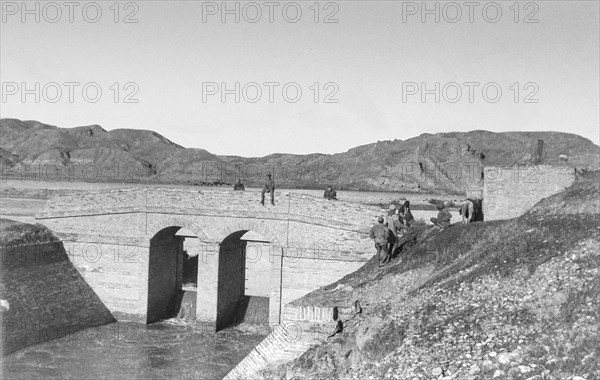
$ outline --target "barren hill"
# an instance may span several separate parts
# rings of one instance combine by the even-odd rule
[[[247,158],[235,156],[217,156],[203,149],[185,148],[152,131],[133,129],[120,129],[108,131],[97,125],[68,128],[61,128],[34,121],[23,121],[15,119],[0,119],[0,154],[4,175],[23,172],[34,167],[49,165],[55,170],[64,169],[77,179],[91,179],[105,181],[126,181],[139,180],[147,182],[209,184],[233,183],[239,176],[249,185],[259,185],[267,172],[272,172],[279,187],[321,188],[330,183],[341,189],[374,190],[462,192],[467,187],[478,187],[484,165],[530,164],[538,139],[544,140],[544,163],[563,164],[579,168],[600,169],[600,148],[588,140],[574,134],[554,132],[517,132],[495,133],[480,130],[463,133],[424,134],[407,140],[382,141],[353,148],[343,153],[298,155],[277,153],[259,158]],[[568,155],[568,162],[560,161],[559,155]]]

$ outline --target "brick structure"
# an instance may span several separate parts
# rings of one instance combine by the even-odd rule
[[[323,342],[332,332],[335,326],[333,319],[333,308],[312,306],[308,307],[296,306],[286,304],[282,324],[274,327],[271,333],[225,376],[224,380],[238,380],[261,378],[260,372],[274,363],[281,364],[298,358],[312,346]]]
[[[61,242],[48,242],[44,243],[8,246],[0,246],[0,294],[10,303],[10,309],[0,314],[2,330],[2,356],[25,347],[74,333],[83,329],[114,322],[113,316],[71,263]]]
[[[250,278],[254,295],[269,297],[269,324],[281,323],[283,305],[360,268],[374,253],[373,243],[367,233],[382,211],[378,208],[340,201],[331,201],[308,195],[276,192],[275,206],[260,206],[258,193],[217,190],[144,189],[138,188],[66,195],[51,199],[36,219],[63,240],[76,268],[117,318],[149,322],[168,317],[174,311],[169,309],[180,284],[181,246],[174,232],[180,227],[192,232],[197,237],[198,269],[196,320],[205,328],[214,329],[226,326],[238,302],[245,294],[245,280]],[[247,231],[257,232],[267,243],[256,244],[251,251],[240,237]],[[253,256],[251,264],[246,263],[246,254]]]
[[[483,208],[484,220],[488,221],[493,220],[514,218],[524,214],[542,199],[562,191],[573,183],[575,179],[575,171],[573,167],[567,166],[539,165],[517,165],[510,167],[491,166],[484,169]]]

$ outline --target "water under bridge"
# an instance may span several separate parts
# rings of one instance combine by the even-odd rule
[[[258,192],[239,192],[223,190],[192,190],[153,188],[138,188],[105,191],[76,193],[52,198],[35,218],[47,226],[62,240],[72,262],[99,297],[117,318],[150,323],[173,316],[181,305],[181,298],[189,282],[194,288],[196,322],[214,331],[232,324],[244,299],[251,296],[262,297],[268,302],[268,324],[281,323],[284,305],[361,267],[374,253],[373,243],[367,233],[381,211],[378,207],[340,201],[332,201],[304,194],[276,192],[274,205],[260,206]],[[194,272],[191,279],[188,266],[193,262]]]

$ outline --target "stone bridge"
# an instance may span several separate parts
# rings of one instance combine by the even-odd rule
[[[268,302],[268,324],[281,323],[283,306],[293,300],[324,285],[334,282],[359,268],[374,255],[374,246],[367,233],[382,209],[359,204],[328,200],[304,194],[276,192],[274,205],[260,206],[260,193],[219,190],[189,190],[162,188],[138,188],[94,192],[85,192],[61,196],[49,200],[44,210],[36,216],[37,220],[48,227],[62,240],[72,262],[99,297],[117,318],[150,323],[174,316],[181,311],[183,295],[189,282],[193,285],[195,302],[194,318],[204,327],[218,330],[232,324],[248,297],[259,296]]]

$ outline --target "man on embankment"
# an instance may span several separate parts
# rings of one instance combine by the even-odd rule
[[[414,218],[410,209],[410,201],[406,200],[402,206],[400,208],[399,212],[399,216],[403,219],[403,223],[406,227],[408,229],[414,222]]]
[[[389,208],[386,224],[389,231],[388,238],[388,248],[390,260],[393,256],[398,244],[398,241],[402,232],[401,231],[406,227],[401,223],[399,214],[395,204],[391,204]]]
[[[389,262],[390,256],[388,252],[387,243],[388,245],[389,230],[384,224],[384,219],[381,215],[378,219],[378,223],[373,226],[370,231],[370,235],[371,239],[374,239],[376,249],[379,263],[380,266],[387,264]],[[384,256],[382,260],[381,253],[383,250]]]
[[[442,229],[446,228],[450,226],[450,220],[452,216],[448,210],[446,208],[444,203],[440,201],[436,202],[436,206],[438,210],[438,214],[436,218],[431,218],[430,220],[434,225],[434,226],[438,227]]]

